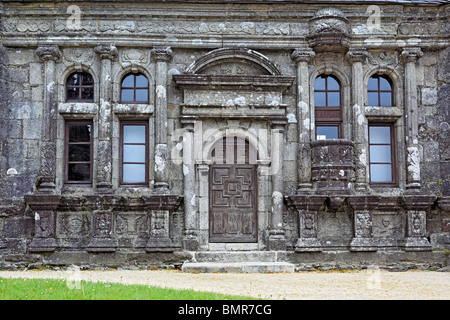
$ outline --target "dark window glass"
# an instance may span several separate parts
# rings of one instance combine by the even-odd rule
[[[386,125],[380,124],[369,126],[369,152],[370,174],[370,183],[394,183],[395,181],[394,151],[393,134],[393,125],[391,124]]]
[[[82,72],[78,72],[70,75],[67,80],[66,85],[66,101],[71,102],[77,102],[81,101],[85,102],[89,102],[94,100],[94,82],[93,77],[88,73]]]
[[[123,121],[121,125],[121,184],[148,184],[148,123],[141,121]]]
[[[124,77],[122,81],[121,90],[121,102],[126,103],[149,103],[149,84],[148,80],[144,75],[140,73],[135,74],[130,74]]]
[[[383,75],[374,75],[369,79],[368,86],[368,92],[367,90],[368,98],[368,106],[393,106],[393,91],[390,79]]]
[[[316,137],[317,140],[332,139],[337,139],[341,138],[342,111],[341,110],[341,89],[339,80],[331,75],[322,75],[315,78],[314,89],[315,119]]]
[[[66,136],[65,157],[66,161],[65,178],[65,183],[78,183],[82,184],[87,183],[91,183],[92,167],[92,122],[82,121],[70,121],[66,123]]]

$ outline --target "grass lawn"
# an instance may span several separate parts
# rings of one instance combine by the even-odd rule
[[[162,288],[142,285],[126,285],[114,283],[98,283],[82,281],[77,283],[64,280],[54,279],[12,279],[0,278],[0,300],[242,300],[255,299],[250,297],[226,295],[208,292],[199,292],[191,290],[182,290]]]

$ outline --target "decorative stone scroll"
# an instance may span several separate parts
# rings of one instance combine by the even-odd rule
[[[401,204],[406,210],[407,214],[406,235],[406,241],[404,247],[404,251],[429,251],[432,249],[431,244],[426,237],[427,233],[426,226],[426,212],[430,210],[436,199],[436,196],[420,195],[402,196]]]
[[[311,142],[312,150],[312,179],[313,185],[316,189],[316,194],[347,194],[352,190],[355,173],[353,161],[353,142],[345,139],[332,139],[328,140],[320,140]]]
[[[34,219],[35,225],[34,232],[34,236],[31,242],[28,246],[28,251],[33,252],[53,252],[58,246],[55,236],[56,232],[56,211],[60,200],[60,196],[54,195],[28,195],[24,197],[26,202],[34,212]]]
[[[180,206],[182,198],[178,196],[168,195],[154,195],[150,196],[141,196],[146,206],[150,211],[150,228],[149,233],[150,235],[146,245],[146,252],[174,252],[174,246],[172,241],[169,236],[169,217],[170,213],[176,210]]]
[[[347,200],[354,210],[353,220],[354,236],[350,244],[350,251],[377,251],[377,246],[372,237],[372,213],[377,207],[380,200],[380,196],[352,196],[347,198]]]

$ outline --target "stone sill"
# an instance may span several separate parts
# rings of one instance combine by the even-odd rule
[[[99,108],[97,103],[79,102],[72,102],[70,103],[60,103],[58,106],[58,110],[60,114],[64,117],[70,115],[70,116],[77,115],[94,115],[98,114],[98,112]]]
[[[366,106],[365,109],[365,114],[368,120],[371,121],[395,121],[402,117],[402,112],[400,108],[398,107],[392,107],[370,106]]]

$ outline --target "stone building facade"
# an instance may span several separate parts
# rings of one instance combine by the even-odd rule
[[[0,57],[0,268],[16,268],[34,265],[71,265],[141,267],[183,265],[185,271],[225,262],[254,270],[282,270],[377,266],[389,268],[445,267],[450,240],[450,127],[449,6],[440,1],[386,1],[355,5],[348,1],[249,1],[112,1],[11,1],[0,2],[1,32]],[[264,265],[266,269],[251,269],[251,263]]]

